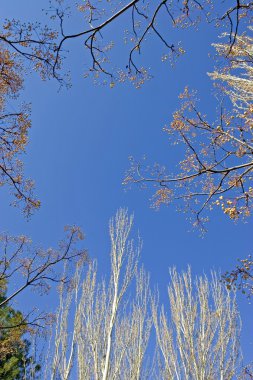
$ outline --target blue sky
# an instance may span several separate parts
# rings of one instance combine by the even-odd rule
[[[24,220],[19,210],[8,207],[10,200],[6,190],[1,189],[1,230],[7,230],[12,234],[28,234],[36,244],[46,246],[54,245],[63,237],[63,227],[67,224],[80,224],[86,235],[85,245],[93,258],[97,256],[100,267],[107,271],[109,246],[108,231],[108,220],[119,207],[127,207],[135,216],[135,225],[143,240],[142,262],[150,273],[153,285],[157,282],[165,295],[168,278],[168,267],[175,266],[179,269],[185,269],[189,263],[196,274],[208,273],[210,269],[225,271],[235,267],[237,258],[246,256],[252,252],[251,236],[252,222],[234,224],[218,211],[212,213],[207,235],[203,238],[193,232],[184,214],[176,212],[174,206],[162,207],[159,213],[150,208],[150,192],[136,189],[125,191],[121,183],[131,155],[139,159],[145,154],[151,162],[159,162],[166,165],[178,159],[175,152],[170,146],[166,135],[162,130],[163,126],[171,120],[171,116],[179,104],[177,96],[186,85],[199,91],[203,109],[210,114],[215,108],[215,100],[212,94],[212,84],[206,73],[213,69],[213,61],[207,54],[214,51],[210,45],[217,39],[217,30],[212,26],[203,25],[197,30],[170,31],[168,35],[174,43],[177,37],[186,49],[186,53],[172,69],[169,64],[160,62],[163,49],[158,48],[159,41],[151,38],[142,57],[152,69],[154,77],[139,90],[130,85],[117,85],[112,89],[107,86],[94,86],[91,80],[83,78],[84,65],[88,58],[79,40],[67,45],[70,51],[66,63],[72,75],[72,86],[70,90],[62,89],[59,93],[57,82],[42,82],[36,75],[28,76],[21,98],[32,103],[32,126],[25,162],[26,175],[35,180],[37,193],[42,203],[41,209],[28,221]],[[42,19],[41,7],[45,6],[45,1],[2,1],[2,13],[7,17],[25,19]],[[246,361],[251,360],[252,331],[253,327],[251,318],[252,308],[245,299],[241,298],[240,305],[243,323],[242,341],[245,348]],[[28,306],[31,300],[28,292],[23,295]],[[76,29],[79,22],[78,18],[73,24]],[[45,298],[41,305],[45,306],[48,302]],[[117,51],[121,54],[121,48],[116,46]]]

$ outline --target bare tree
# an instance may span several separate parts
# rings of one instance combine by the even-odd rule
[[[225,214],[234,220],[250,216],[253,204],[252,173],[253,169],[252,152],[253,154],[252,137],[253,66],[252,52],[253,40],[251,34],[253,28],[248,28],[249,35],[237,35],[236,41],[232,47],[227,43],[214,44],[220,59],[219,62],[223,62],[222,67],[210,74],[211,78],[219,82],[219,92],[221,96],[221,101],[218,105],[218,113],[215,120],[209,121],[207,115],[199,109],[198,103],[195,92],[191,92],[188,88],[179,96],[182,103],[181,108],[174,113],[171,124],[163,129],[169,135],[172,145],[179,144],[183,147],[185,154],[178,166],[178,174],[169,174],[166,168],[158,164],[151,167],[133,160],[125,179],[124,183],[135,183],[141,185],[154,185],[156,189],[153,198],[153,206],[158,208],[162,204],[169,204],[174,201],[184,201],[184,210],[190,211],[194,224],[204,229],[203,224],[208,218],[208,212],[218,205]]]
[[[12,237],[6,234],[0,235],[0,248],[2,255],[0,262],[0,371],[0,377],[7,378],[37,379],[39,375],[40,367],[36,358],[36,337],[44,333],[51,324],[53,320],[53,315],[43,310],[38,310],[39,300],[35,293],[31,299],[33,306],[28,309],[25,306],[27,294],[26,290],[30,289],[39,291],[40,295],[47,294],[52,284],[65,284],[69,282],[72,271],[75,267],[74,262],[78,262],[83,265],[87,262],[87,251],[78,247],[78,241],[84,237],[79,228],[75,227],[68,227],[66,230],[66,239],[60,242],[58,249],[43,249],[39,247],[34,247],[29,239],[23,236],[16,237]],[[20,296],[22,310],[25,307],[24,311],[17,310],[12,301],[16,301],[18,296]],[[62,277],[62,264],[68,264],[68,269]],[[32,347],[33,347],[32,356],[30,353]],[[31,348],[29,342],[33,343]],[[10,290],[8,290],[10,283]]]
[[[214,272],[210,281],[205,277],[199,277],[193,281],[190,269],[179,275],[174,268],[170,272],[170,284],[168,290],[170,305],[170,314],[168,318],[163,305],[158,312],[157,300],[153,299],[153,315],[158,348],[157,365],[157,379],[184,380],[229,380],[234,378],[239,362],[239,345],[240,321],[235,299],[235,294],[226,290]]]
[[[181,54],[184,50],[174,41],[170,41],[168,37],[168,30],[178,27],[184,27],[195,26],[202,18],[209,23],[215,22],[218,27],[222,26],[228,29],[229,44],[231,50],[236,40],[240,25],[246,22],[250,22],[252,16],[253,2],[245,0],[234,0],[228,5],[219,4],[210,0],[160,0],[154,1],[142,0],[122,1],[103,1],[99,2],[94,0],[84,1],[76,3],[69,1],[66,7],[62,0],[56,0],[49,5],[47,12],[53,20],[57,20],[58,24],[55,31],[47,26],[43,27],[38,23],[31,23],[25,24],[17,20],[7,20],[0,35],[0,41],[8,48],[24,59],[29,61],[41,75],[43,79],[53,77],[62,82],[64,77],[61,72],[63,60],[66,54],[65,46],[70,40],[81,39],[89,53],[87,74],[92,73],[97,77],[101,74],[109,79],[112,85],[114,79],[121,81],[128,79],[138,86],[149,77],[146,69],[141,65],[138,57],[150,35],[154,35],[165,50],[166,59],[169,54],[176,56]],[[120,19],[124,19],[124,27],[122,31],[124,43],[128,42],[127,59],[124,67],[114,71],[111,64],[110,50],[115,46],[110,35],[110,29]],[[66,20],[70,14],[70,8],[77,8],[83,17],[83,28],[77,31],[69,31]],[[167,30],[163,28],[162,18],[167,19]],[[107,40],[107,30],[109,35]]]
[[[159,306],[158,296],[150,296],[149,277],[142,268],[137,270],[139,247],[134,248],[133,241],[128,239],[132,223],[132,217],[128,217],[125,210],[120,210],[110,224],[111,250],[111,275],[109,281],[98,280],[97,261],[91,262],[83,279],[83,267],[78,265],[72,282],[67,287],[62,283],[60,290],[60,301],[55,330],[52,335],[52,341],[47,360],[48,366],[45,372],[45,379],[55,380],[86,379],[135,380],[139,379],[200,380],[232,380],[237,373],[240,363],[240,351],[239,338],[241,325],[234,292],[227,289],[214,272],[210,281],[206,276],[193,279],[190,270],[180,275],[174,269],[170,270],[171,282],[169,288],[170,313],[168,318],[164,306]],[[147,351],[152,326],[153,324],[158,348],[150,347],[153,357],[151,363],[147,359]],[[135,287],[130,285],[135,277]]]
[[[131,380],[144,379],[148,372],[144,367],[144,356],[148,343],[152,322],[151,311],[148,305],[149,297],[149,278],[142,269],[138,270],[137,267],[140,250],[140,243],[135,249],[134,242],[129,236],[134,218],[128,216],[126,210],[119,210],[110,223],[111,253],[111,275],[109,281],[97,279],[97,265],[95,261],[91,262],[83,280],[82,277],[82,268],[78,265],[74,280],[68,289],[61,288],[60,295],[60,303],[58,312],[54,342],[52,368],[48,368],[52,380],[57,379],[66,380],[71,378],[71,370],[74,365],[79,373],[73,378],[84,379],[100,379],[107,380],[120,379]],[[135,279],[135,295],[128,300],[127,292],[133,279]],[[73,316],[71,312],[72,303],[75,310]],[[49,378],[47,372],[44,378]]]
[[[32,247],[31,242],[28,238],[24,236],[12,237],[6,234],[1,234],[0,239],[1,249],[3,253],[0,263],[0,280],[3,285],[11,281],[16,283],[17,287],[6,297],[0,302],[0,307],[2,307],[11,301],[26,289],[29,288],[37,289],[41,292],[47,292],[50,287],[50,282],[56,283],[67,282],[68,278],[62,276],[59,266],[62,263],[71,262],[79,259],[83,262],[87,262],[87,250],[77,248],[77,242],[83,239],[83,235],[79,227],[66,227],[66,240],[62,240],[59,244],[58,249],[49,248],[45,249]]]

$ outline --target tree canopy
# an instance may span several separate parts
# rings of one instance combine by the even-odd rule
[[[79,49],[85,48],[83,76],[110,89],[129,82],[139,89],[152,79],[150,64],[154,51],[148,47],[151,41],[162,61],[170,61],[173,65],[186,52],[177,35],[181,29],[215,26],[219,40],[212,44],[215,54],[212,72],[207,73],[214,86],[215,113],[209,114],[198,95],[198,91],[186,85],[179,97],[180,107],[174,111],[169,123],[163,129],[171,144],[170,148],[179,147],[176,166],[167,168],[161,164],[149,165],[132,157],[122,185],[135,185],[152,189],[151,206],[157,209],[175,202],[183,212],[189,212],[192,223],[204,232],[211,211],[223,213],[233,221],[250,220],[253,204],[253,137],[253,35],[252,20],[253,2],[245,0],[224,1],[220,3],[210,0],[133,0],[128,1],[56,0],[49,2],[43,14],[43,22],[27,22],[11,18],[4,20],[0,34],[0,185],[9,188],[13,206],[20,206],[25,216],[29,218],[42,204],[34,193],[35,182],[24,174],[24,157],[32,124],[30,99],[23,100],[23,90],[35,71],[43,81],[53,80],[61,90],[71,87],[71,74],[67,70],[66,61],[72,58],[67,48],[79,42]],[[198,277],[193,285],[191,271],[180,273],[171,268],[169,290],[170,318],[160,303],[158,294],[149,289],[149,275],[138,266],[140,245],[136,248],[129,236],[133,221],[125,209],[120,209],[109,225],[111,244],[111,270],[109,280],[98,280],[97,262],[88,258],[87,251],[79,245],[84,236],[79,226],[65,227],[66,237],[54,248],[45,249],[31,244],[31,240],[22,234],[15,236],[3,232],[0,237],[0,377],[7,380],[41,376],[40,367],[29,350],[33,329],[46,327],[47,313],[36,314],[34,309],[26,314],[17,310],[13,301],[30,289],[38,290],[42,294],[47,294],[52,285],[59,285],[59,307],[51,321],[53,345],[49,347],[48,356],[51,360],[45,370],[45,378],[68,380],[72,375],[73,366],[77,368],[79,378],[102,379],[185,379],[214,380],[219,377],[233,380],[242,364],[240,360],[240,320],[234,294],[239,288],[250,297],[252,293],[253,265],[251,256],[240,260],[235,269],[228,271],[220,278],[213,274],[210,281],[207,277]],[[146,359],[152,330],[156,339],[156,349],[152,358],[153,363]],[[242,372],[242,378],[253,378],[249,365]],[[94,188],[103,180],[97,179]],[[64,180],[68,181],[67,169]],[[76,17],[82,21],[75,24]]]

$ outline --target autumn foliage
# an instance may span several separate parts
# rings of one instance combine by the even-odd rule
[[[7,185],[15,198],[12,202],[15,206],[21,203],[25,214],[30,215],[32,210],[40,206],[40,202],[34,197],[32,192],[34,184],[32,180],[25,179],[23,172],[23,164],[20,158],[22,153],[24,153],[28,140],[28,132],[31,125],[30,116],[30,111],[28,105],[22,104],[17,112],[14,106],[10,106],[11,102],[15,100],[23,86],[22,67],[15,53],[12,53],[1,44],[0,59],[0,68],[1,72],[0,81],[0,149],[1,153],[0,160],[0,186]]]
[[[234,220],[250,216],[253,204],[253,189],[251,185],[253,176],[253,163],[252,159],[253,147],[253,64],[252,53],[253,40],[251,36],[245,34],[238,37],[233,45],[222,43],[214,45],[219,58],[219,62],[223,62],[222,68],[208,74],[215,82],[218,96],[220,100],[217,114],[214,120],[209,121],[207,116],[200,108],[196,92],[190,91],[187,86],[180,96],[181,106],[174,114],[170,125],[163,129],[168,135],[172,145],[181,145],[185,152],[185,157],[179,162],[177,175],[170,175],[163,166],[156,165],[155,167],[147,168],[139,162],[132,161],[130,169],[123,183],[152,184],[157,188],[153,196],[153,206],[157,208],[162,204],[168,204],[177,200],[184,200],[184,210],[190,211],[193,216],[193,223],[201,227],[208,218],[208,212],[217,206],[228,216]],[[252,33],[253,29],[249,28],[248,33]]]

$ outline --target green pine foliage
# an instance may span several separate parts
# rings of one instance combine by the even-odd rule
[[[0,309],[0,380],[11,380],[36,379],[40,370],[40,366],[34,363],[33,357],[29,355],[30,342],[24,337],[28,332],[28,328],[26,324],[24,324],[24,315],[19,311],[15,310],[7,304]],[[2,281],[0,284],[0,302],[6,299],[7,283]]]

